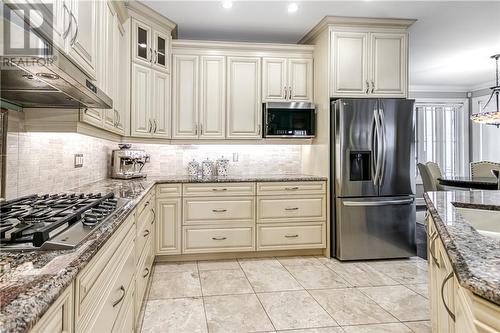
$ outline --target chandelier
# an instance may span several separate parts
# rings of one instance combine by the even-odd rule
[[[492,92],[487,102],[484,106],[480,112],[471,115],[470,119],[477,123],[494,125],[500,128],[500,91],[499,64],[500,54],[497,54],[490,57],[496,60],[496,85],[490,88]],[[496,104],[496,108],[492,111],[487,112],[485,111],[487,107],[494,98]]]

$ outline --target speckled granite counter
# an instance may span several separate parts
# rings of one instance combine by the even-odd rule
[[[128,203],[118,211],[117,215],[102,225],[83,243],[73,250],[59,251],[11,251],[1,250],[0,255],[0,264],[2,268],[0,275],[0,332],[26,332],[33,327],[58,297],[75,278],[79,271],[81,271],[133,210],[146,193],[156,184],[165,183],[222,182],[250,182],[263,181],[268,182],[291,181],[323,181],[327,178],[307,175],[261,175],[257,176],[244,175],[236,176],[201,178],[192,178],[185,176],[170,176],[132,180],[115,180],[109,179],[100,181],[68,191],[69,192],[100,192],[105,193],[113,191],[118,198],[130,199]]]
[[[500,240],[480,234],[461,216],[455,207],[495,210],[500,211],[500,191],[458,191],[454,192],[430,192],[424,195],[427,206],[435,222],[436,228],[445,247],[460,285],[470,290],[475,294],[500,306]]]

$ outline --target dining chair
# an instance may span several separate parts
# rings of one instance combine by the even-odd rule
[[[430,161],[425,163],[426,166],[430,176],[435,185],[437,191],[441,191],[445,188],[439,183],[438,178],[442,178],[442,173],[440,168],[438,164]]]
[[[427,165],[426,165],[422,163],[418,163],[417,166],[423,183],[424,191],[424,192],[437,191],[438,191],[437,184],[437,183],[432,177],[428,169]]]
[[[493,162],[487,161],[479,161],[477,162],[471,162],[470,165],[470,171],[471,177],[472,179],[483,178],[489,178],[496,179],[496,178],[493,172],[494,170],[499,171],[500,171],[500,163]]]

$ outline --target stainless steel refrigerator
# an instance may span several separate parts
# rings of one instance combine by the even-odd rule
[[[413,100],[403,99],[340,99],[331,102],[331,149],[332,209],[332,254],[341,260],[356,260],[409,257],[416,254],[415,235],[415,149]]]

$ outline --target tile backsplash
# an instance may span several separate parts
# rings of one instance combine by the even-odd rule
[[[6,198],[8,199],[33,193],[47,193],[60,192],[108,177],[110,169],[111,151],[117,148],[117,143],[110,141],[74,133],[37,133],[13,132],[8,134],[7,141],[8,148],[7,153]],[[301,173],[301,145],[249,145],[245,144],[207,145],[133,144],[133,148],[144,149],[151,155],[151,162],[145,166],[144,171],[150,176],[173,175],[181,175],[186,174],[186,167],[188,162],[194,159],[200,162],[207,158],[214,160],[222,156],[230,160],[229,174],[286,174]],[[74,168],[74,154],[83,154],[83,168]],[[233,153],[238,154],[238,162],[233,162]]]

